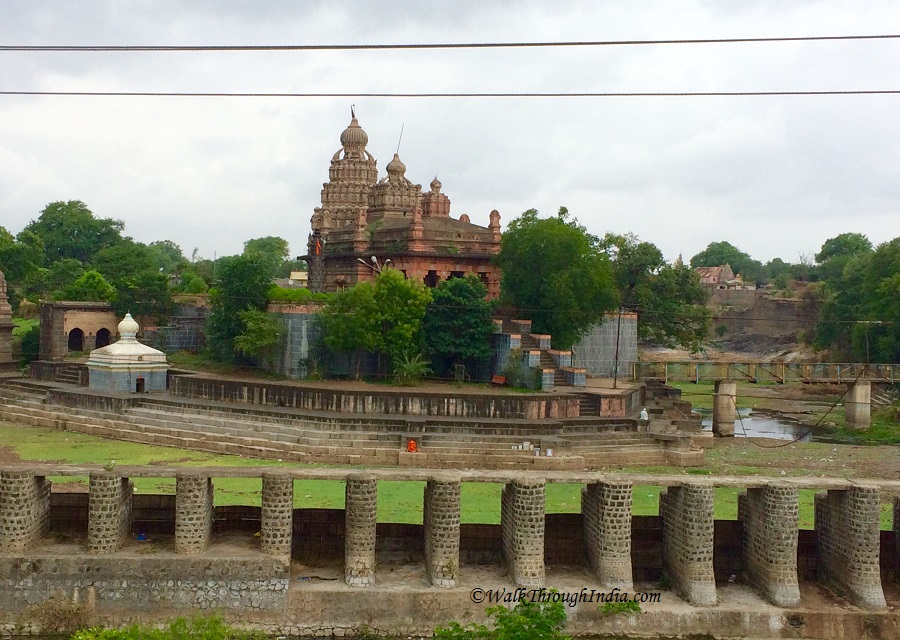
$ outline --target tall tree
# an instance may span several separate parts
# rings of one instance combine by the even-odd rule
[[[650,242],[642,242],[632,234],[623,235],[606,234],[600,244],[612,258],[614,277],[621,296],[623,306],[638,311],[638,329],[640,337],[651,342],[697,350],[708,333],[710,313],[704,306],[708,295],[700,284],[698,274],[688,267],[667,264],[658,248]]]
[[[151,242],[148,246],[156,267],[161,272],[167,275],[175,273],[179,273],[184,269],[188,267],[189,263],[185,257],[179,245],[169,240]]]
[[[377,317],[377,312],[374,296],[374,288],[370,282],[361,282],[350,288],[336,293],[324,307],[321,314],[325,346],[336,352],[345,352],[355,359],[355,370],[357,379],[360,374],[361,359],[364,352],[377,352],[383,348]]]
[[[746,253],[725,241],[711,243],[702,251],[691,258],[690,263],[691,268],[704,267],[713,267],[728,264],[736,274],[741,275],[745,282],[752,282],[761,283],[765,282],[765,273],[762,263],[752,258]]]
[[[426,310],[424,325],[426,352],[438,373],[445,373],[452,364],[474,365],[480,361],[489,360],[492,354],[490,338],[493,328],[491,317],[492,305],[486,300],[487,288],[478,277],[470,274],[464,278],[453,278],[441,282],[432,291],[433,300]]]
[[[219,361],[230,362],[241,359],[234,344],[234,339],[245,331],[245,325],[238,313],[248,309],[265,310],[267,302],[267,293],[271,283],[267,264],[257,256],[235,256],[222,263],[216,288],[211,291],[211,312],[207,327],[207,342],[211,355]]]
[[[271,277],[277,277],[281,269],[282,263],[288,260],[290,254],[288,242],[283,238],[271,236],[253,239],[244,242],[243,256],[251,256],[255,255],[268,265]]]
[[[617,307],[618,298],[608,258],[599,245],[598,239],[590,234],[574,219],[569,219],[566,208],[561,208],[557,216],[544,219],[539,218],[537,210],[531,209],[512,221],[501,239],[501,248],[496,260],[502,271],[501,292],[504,302],[517,307],[532,318],[534,331],[552,334],[554,347],[567,349],[607,312]]]
[[[123,221],[96,217],[82,201],[53,202],[47,205],[36,220],[31,221],[25,229],[36,234],[44,243],[44,265],[48,266],[59,259],[73,258],[87,264],[97,252],[120,241],[124,225]]]
[[[87,301],[99,301],[108,302],[114,299],[115,295],[115,290],[103,277],[99,272],[91,270],[85,272],[71,284],[59,291],[54,297],[58,300]]]

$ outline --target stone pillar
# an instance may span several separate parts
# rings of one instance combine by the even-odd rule
[[[353,474],[347,477],[345,495],[345,549],[344,578],[347,585],[354,587],[367,587],[375,585],[375,559],[377,499],[377,480],[372,474]]]
[[[743,524],[743,551],[744,571],[749,583],[768,601],[779,607],[796,607],[800,601],[797,561],[798,534],[799,493],[796,487],[771,485],[763,488],[752,488],[738,495],[738,518]]]
[[[893,508],[893,529],[895,537],[895,576],[897,581],[900,582],[900,496],[894,497]]]
[[[29,471],[2,471],[0,475],[0,552],[25,552],[49,531],[50,481]]]
[[[444,587],[456,587],[459,570],[460,544],[460,481],[458,477],[448,476],[438,476],[427,482],[424,491],[423,516],[425,543],[425,556],[427,572],[432,585]]]
[[[175,544],[176,554],[198,554],[206,550],[209,544],[213,519],[213,501],[214,491],[211,478],[198,475],[178,474],[176,478],[176,503]]]
[[[671,487],[660,494],[660,516],[662,520],[663,540],[663,561],[664,569],[678,595],[691,604],[702,606],[711,606],[717,604],[717,599],[713,565],[714,536],[713,487],[687,485]]]
[[[845,421],[847,429],[856,429],[863,430],[868,429],[871,425],[871,383],[868,381],[860,380],[851,385],[845,399]]]
[[[111,473],[97,472],[90,474],[89,485],[88,546],[90,553],[107,553],[116,551],[127,541],[130,535],[132,522],[132,507],[133,485],[128,479]]]
[[[589,563],[600,581],[600,585],[605,588],[618,588],[625,592],[633,589],[631,550],[632,498],[632,482],[602,482],[587,485],[582,491],[582,511],[584,526],[584,535]]]
[[[292,545],[293,523],[293,490],[294,484],[293,477],[287,474],[267,473],[262,476],[261,529],[261,548],[264,553],[290,560]]]
[[[505,485],[502,492],[501,503],[501,531],[503,556],[510,576],[516,584],[526,587],[543,587],[545,578],[544,555],[545,510],[545,480],[516,480]]]
[[[815,496],[815,524],[817,539],[818,572],[820,581],[832,584],[854,604],[867,609],[884,609],[886,604],[880,577],[880,490],[876,487],[853,486],[847,490],[831,490],[824,494],[820,493]]]
[[[714,398],[713,415],[713,433],[717,436],[734,436],[734,427],[736,415],[736,382],[727,380],[717,380],[714,389],[715,394]]]

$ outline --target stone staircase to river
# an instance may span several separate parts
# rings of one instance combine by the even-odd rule
[[[497,419],[486,420],[416,416],[362,416],[332,412],[306,412],[302,415],[288,409],[258,409],[224,403],[213,403],[166,396],[138,398],[123,413],[47,404],[48,384],[25,380],[9,380],[0,386],[0,420],[73,431],[101,437],[172,447],[306,463],[382,466],[408,465],[441,468],[475,468],[508,469],[518,468],[571,469],[606,466],[667,464],[664,447],[649,434],[637,431],[632,421],[577,418],[537,423]],[[514,448],[526,441],[537,446],[554,449],[554,457],[535,457],[533,451]],[[420,453],[410,455],[404,450],[407,437],[416,439]]]

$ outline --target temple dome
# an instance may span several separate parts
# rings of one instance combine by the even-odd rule
[[[350,125],[343,131],[340,137],[340,142],[345,149],[349,147],[365,147],[368,142],[368,135],[360,126],[356,117],[352,117]]]
[[[404,177],[406,169],[405,164],[400,160],[399,155],[395,153],[392,160],[387,164],[386,169],[387,173],[391,176]]]
[[[117,327],[120,339],[126,339],[126,338],[134,340],[140,328],[138,324],[133,318],[130,313],[126,313],[126,315]]]
[[[442,184],[436,176],[433,181],[429,184],[433,192],[440,192],[441,188],[442,188]]]
[[[163,352],[138,342],[136,335],[139,329],[138,323],[132,317],[129,312],[118,325],[119,340],[107,346],[93,350],[89,355],[88,365],[109,364],[157,363],[166,364],[166,357]]]

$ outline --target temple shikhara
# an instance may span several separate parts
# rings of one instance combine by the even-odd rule
[[[387,175],[379,180],[376,160],[366,149],[368,137],[351,111],[352,121],[340,136],[341,148],[332,157],[328,182],[323,185],[321,203],[314,211],[308,245],[309,288],[316,292],[334,292],[372,278],[384,266],[400,270],[410,279],[418,279],[432,287],[442,280],[474,274],[487,285],[489,299],[499,296],[500,271],[491,261],[500,249],[500,214],[495,210],[490,213],[488,227],[472,224],[467,214],[451,217],[451,204],[437,177],[432,181],[428,193],[406,177],[406,167],[397,153],[386,167]]]

